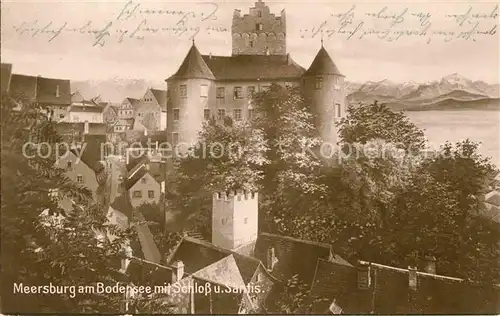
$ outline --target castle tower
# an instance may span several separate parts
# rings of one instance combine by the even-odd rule
[[[286,55],[286,27],[285,10],[283,9],[279,18],[270,13],[269,7],[262,1],[258,0],[253,8],[250,8],[249,13],[241,16],[241,10],[235,10],[233,15],[232,28],[232,55]]]
[[[193,40],[193,43],[187,55],[176,73],[166,80],[168,85],[167,92],[168,97],[167,102],[167,141],[174,146],[178,145],[181,147],[186,144],[194,144],[198,139],[198,133],[202,128],[204,120],[204,109],[208,108],[210,100],[215,100],[215,77],[201,56]]]
[[[212,220],[212,243],[217,246],[227,249],[233,250],[256,241],[258,236],[258,193],[252,192],[232,192],[228,193],[225,192],[221,193],[215,193],[213,197]]]
[[[303,75],[302,86],[305,96],[311,107],[311,111],[315,118],[315,126],[317,127],[318,135],[326,144],[325,151],[330,149],[330,144],[335,147],[339,140],[338,133],[335,123],[345,116],[346,107],[345,103],[344,78],[331,58],[323,46],[322,46],[309,68]]]

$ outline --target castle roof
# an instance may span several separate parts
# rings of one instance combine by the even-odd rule
[[[203,58],[206,63],[217,80],[260,80],[287,79],[298,79],[304,74],[305,69],[296,63],[289,55],[245,55],[223,56],[218,56],[204,55]]]
[[[308,70],[305,73],[305,75],[338,75],[343,76],[323,46],[321,48],[317,54]]]
[[[176,73],[172,76],[166,80],[179,79],[207,79],[214,80],[215,78],[212,72],[203,59],[200,53],[196,47],[194,42],[187,55]]]
[[[37,101],[41,103],[47,104],[62,105],[71,105],[71,95],[70,80],[56,79],[50,78],[38,77],[37,88]]]

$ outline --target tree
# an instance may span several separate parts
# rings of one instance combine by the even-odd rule
[[[61,149],[56,146],[60,139],[56,132],[54,124],[36,104],[29,104],[2,94],[1,120],[2,124],[1,160],[2,176],[2,239],[2,311],[31,313],[36,312],[47,312],[78,313],[83,311],[100,312],[118,311],[112,302],[103,300],[99,295],[77,295],[71,298],[71,293],[49,295],[13,294],[13,284],[34,285],[65,285],[70,286],[91,285],[98,280],[108,284],[120,278],[114,273],[119,267],[120,245],[129,235],[125,232],[120,232],[107,225],[104,212],[93,205],[89,190],[74,183],[65,176],[65,170],[54,167],[56,149]],[[63,211],[57,206],[60,198],[70,198],[79,206],[63,219],[53,217]],[[114,233],[114,240],[99,240],[96,231]],[[28,140],[39,145],[29,146]]]
[[[210,220],[212,196],[214,192],[243,190],[250,191],[258,190],[259,181],[264,177],[263,172],[256,167],[265,164],[266,160],[263,153],[268,149],[263,140],[262,133],[258,130],[251,129],[247,123],[232,122],[226,119],[224,124],[220,124],[212,120],[205,124],[200,134],[199,142],[188,150],[186,154],[177,158],[174,162],[169,197],[170,204],[174,210],[178,210],[178,220],[184,224],[187,230],[199,230],[203,233],[210,233],[209,228],[206,224]]]
[[[371,105],[361,104],[358,106],[349,106],[347,110],[347,115],[339,122],[339,131],[342,142],[347,143],[359,143],[364,144],[370,140],[381,139],[389,143],[395,144],[399,148],[404,148],[406,151],[417,154],[424,149],[426,141],[423,131],[415,125],[401,112],[392,112],[386,105],[380,104],[376,101]]]

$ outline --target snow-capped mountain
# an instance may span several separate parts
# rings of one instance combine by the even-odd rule
[[[498,103],[499,96],[500,84],[492,85],[482,81],[473,81],[458,74],[454,73],[437,80],[424,83],[419,83],[412,81],[401,83],[395,83],[388,80],[384,80],[376,82],[370,81],[360,85],[357,90],[347,90],[346,93],[348,101],[353,103],[377,101],[388,104],[399,109],[413,108],[425,106],[431,109],[435,103],[447,101],[453,102],[466,102],[482,100],[487,103],[491,100],[494,104]],[[345,84],[351,89],[357,85],[352,83]]]

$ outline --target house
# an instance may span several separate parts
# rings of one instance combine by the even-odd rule
[[[8,91],[9,93],[12,74],[12,64],[6,63],[1,63],[0,74],[1,75],[0,79],[1,87],[1,92],[3,93]]]
[[[149,88],[144,95],[140,102],[135,114],[136,119],[150,131],[166,130],[166,117],[167,95],[167,91]]]
[[[118,119],[118,111],[117,107],[108,102],[101,102],[97,103],[97,106],[102,108],[103,109],[102,114],[103,118],[103,122],[107,124],[114,124]]]
[[[9,94],[14,98],[27,103],[35,103],[37,95],[37,83],[38,79],[36,76],[32,76],[16,74],[12,74],[11,79],[9,90]]]
[[[416,267],[409,267],[405,269],[368,262],[359,261],[357,267],[340,262],[318,260],[314,280],[311,287],[310,296],[313,303],[313,309],[308,313],[329,314],[335,313],[358,314],[472,314],[481,313],[490,314],[499,312],[498,298],[500,294],[500,287],[473,284],[462,279],[436,274],[436,264],[434,258],[427,258],[423,271],[418,271]]]
[[[248,14],[241,15],[240,10],[234,10],[232,29],[232,56],[201,55],[194,43],[176,72],[165,80],[168,85],[167,116],[167,133],[171,144],[182,142],[191,144],[196,142],[204,121],[214,118],[221,123],[227,115],[235,121],[250,120],[253,112],[252,96],[255,92],[266,91],[273,82],[285,87],[299,88],[303,93],[305,100],[311,105],[310,110],[314,117],[317,136],[332,144],[336,144],[338,140],[338,131],[335,122],[345,115],[346,109],[345,103],[344,78],[324,47],[320,48],[314,60],[307,70],[296,63],[286,51],[286,19],[284,10],[279,17],[271,13],[268,6],[263,1],[258,1]]]
[[[98,106],[76,105],[71,105],[68,109],[68,117],[62,120],[65,122],[76,123],[83,122],[100,123],[104,123],[103,118],[103,108]]]
[[[88,188],[95,196],[97,189],[102,181],[99,176],[104,169],[103,163],[105,154],[102,149],[106,141],[106,135],[85,135],[83,144],[75,145],[56,161],[55,166],[66,170],[66,176],[70,179]]]
[[[71,104],[82,104],[85,100],[81,93],[78,91],[77,91],[71,94]]]
[[[56,130],[66,143],[83,142],[84,135],[106,135],[106,124],[102,123],[84,122],[68,122],[68,117],[67,117],[56,124]]]
[[[121,119],[125,119],[134,118],[136,109],[140,106],[140,101],[139,99],[131,98],[125,98],[124,100],[118,108],[118,117]]]
[[[164,178],[161,174],[156,176],[149,168],[149,165],[144,165],[135,170],[134,174],[130,174],[126,182],[126,189],[129,195],[131,203],[133,207],[138,207],[143,204],[158,204],[160,201],[160,197],[164,190]]]
[[[124,134],[127,130],[132,130],[134,126],[134,122],[135,120],[134,118],[131,118],[127,119],[117,119],[113,124],[113,132],[116,133]]]
[[[54,120],[59,120],[63,118],[67,115],[68,106],[71,104],[71,95],[70,80],[57,79],[41,77],[37,77],[37,92],[36,99],[39,105],[50,110]]]

